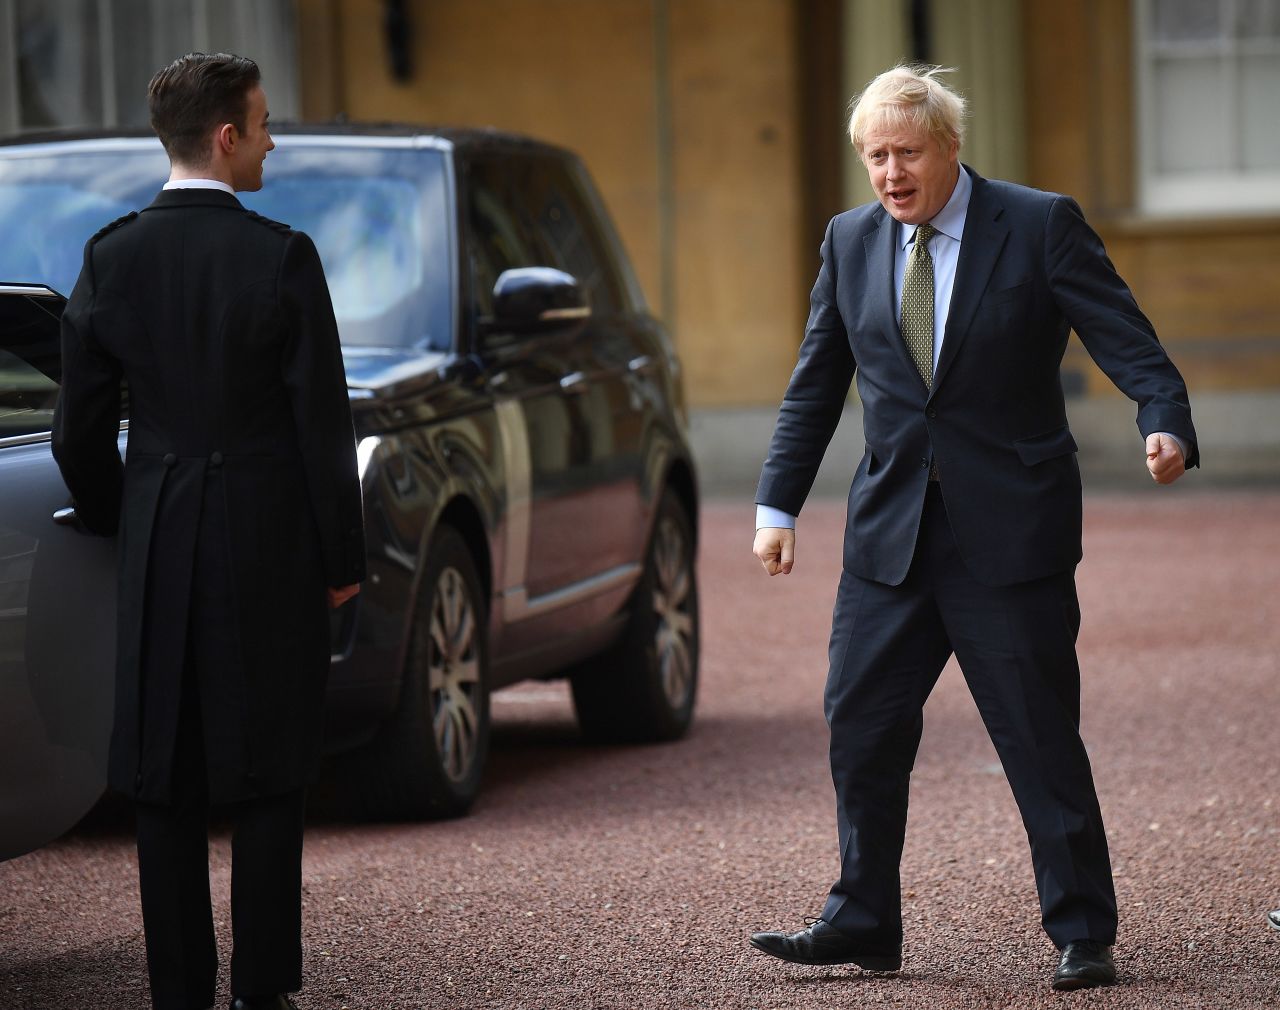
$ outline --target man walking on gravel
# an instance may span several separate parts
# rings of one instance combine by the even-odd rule
[[[790,573],[794,564],[795,524],[855,376],[863,408],[866,450],[850,486],[842,575],[834,609],[825,700],[840,849],[840,873],[816,922],[797,933],[756,932],[751,944],[784,961],[894,971],[901,965],[902,931],[899,869],[906,822],[909,780],[922,731],[922,708],[947,659],[955,653],[1003,765],[1028,833],[1044,928],[1061,953],[1052,986],[1065,990],[1113,983],[1117,912],[1105,833],[1079,725],[1080,685],[1075,646],[1080,618],[1073,576],[1081,554],[1082,488],[1060,380],[1060,363],[1072,328],[1109,378],[1135,402],[1150,476],[1166,485],[1199,461],[1186,387],[1075,202],[1067,197],[984,179],[959,161],[965,102],[939,80],[940,70],[897,67],[875,78],[855,103],[849,132],[878,200],[834,217],[827,229],[803,344],[781,407],[758,488],[755,553],[770,575]]]
[[[153,1006],[183,1010],[213,1006],[218,965],[209,888],[207,830],[209,802],[227,804],[232,820],[232,1010],[284,1010],[301,984],[301,873],[304,785],[319,756],[322,702],[329,661],[328,611],[357,593],[365,566],[361,498],[347,390],[334,316],[319,256],[309,237],[244,210],[234,193],[261,189],[264,159],[273,148],[257,64],[238,56],[191,54],[160,70],[149,86],[150,118],[172,162],[171,179],[149,207],[109,225],[87,242],[83,267],[62,321],[63,385],[54,423],[53,449],[83,524],[96,533],[121,535],[115,719],[109,759],[110,783],[136,800],[139,878]],[[130,427],[126,463],[117,453],[122,379],[128,384]]]

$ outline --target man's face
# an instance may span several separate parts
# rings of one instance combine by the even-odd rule
[[[863,138],[862,159],[868,171],[871,184],[882,206],[899,222],[916,225],[930,221],[947,204],[958,178],[958,142],[952,141],[948,146],[926,132],[915,132],[908,128],[898,131],[877,128],[870,131]]]
[[[263,184],[263,163],[267,153],[275,147],[268,128],[268,113],[266,96],[261,87],[256,84],[247,96],[247,108],[244,133],[238,133],[235,149],[230,158],[234,189],[238,191],[256,191],[261,189]]]

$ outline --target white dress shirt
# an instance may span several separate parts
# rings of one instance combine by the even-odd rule
[[[230,185],[220,180],[202,179],[182,179],[168,181],[163,186],[163,190],[188,189],[211,189],[220,190],[234,196],[236,192]]]

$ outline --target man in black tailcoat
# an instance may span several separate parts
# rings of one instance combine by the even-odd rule
[[[798,362],[786,392],[758,488],[755,553],[770,575],[789,573],[794,562],[795,523],[856,375],[867,447],[852,479],[825,699],[842,868],[817,921],[798,933],[757,932],[751,943],[775,957],[807,964],[856,964],[870,970],[898,970],[902,943],[899,866],[904,840],[909,780],[922,730],[922,708],[947,659],[955,653],[1006,772],[1028,834],[1044,929],[1061,952],[1052,985],[1062,990],[1111,984],[1117,917],[1106,837],[1080,728],[1080,676],[1074,647],[1080,621],[1073,573],[1081,555],[1082,488],[1060,380],[1060,364],[1072,328],[1107,376],[1138,405],[1137,420],[1151,477],[1168,485],[1199,460],[1185,384],[1073,199],[984,178],[958,161],[965,103],[931,71],[898,66],[874,79],[855,104],[849,132],[878,199],[830,221]],[[946,895],[933,898],[945,917]]]
[[[149,207],[109,225],[91,239],[63,321],[63,384],[54,424],[53,449],[83,524],[96,533],[120,536],[117,684],[109,782],[137,802],[139,875],[153,1005],[180,1010],[213,1005],[217,968],[207,863],[208,803],[228,803],[233,822],[231,1006],[253,1010],[292,1007],[287,995],[301,987],[301,864],[304,786],[319,757],[322,704],[329,660],[328,611],[356,594],[365,571],[362,508],[352,425],[337,328],[320,259],[308,236],[244,210],[233,192],[258,190],[271,140],[258,68],[252,61],[228,54],[191,54],[162,69],[148,86],[152,123],[173,163],[170,181]],[[116,450],[122,379],[128,385],[130,429],[125,463]]]

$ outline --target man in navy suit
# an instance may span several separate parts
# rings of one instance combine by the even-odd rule
[[[780,412],[758,488],[755,553],[771,576],[791,572],[796,522],[855,376],[863,408],[866,450],[852,480],[825,695],[842,867],[818,920],[801,931],[754,933],[752,945],[786,961],[895,971],[901,964],[900,866],[910,777],[922,729],[922,707],[948,658],[955,653],[1007,774],[1030,840],[1044,928],[1061,953],[1053,984],[1058,990],[1112,984],[1117,913],[1105,833],[1079,724],[1080,684],[1075,645],[1080,619],[1073,574],[1081,555],[1081,484],[1059,373],[1071,329],[1115,385],[1135,402],[1150,476],[1167,485],[1199,460],[1185,384],[1073,199],[983,178],[959,162],[965,103],[930,70],[897,67],[877,77],[857,100],[849,126],[878,201],[836,216],[827,228],[805,336]]]

